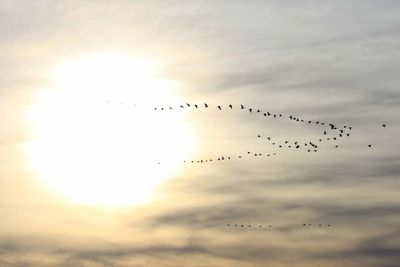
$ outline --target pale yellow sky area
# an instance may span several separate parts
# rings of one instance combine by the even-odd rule
[[[195,267],[270,266],[274,267],[343,266],[359,267],[398,266],[400,252],[399,141],[399,105],[399,3],[395,1],[221,1],[5,1],[0,2],[0,267],[11,267],[106,267],[172,266]],[[350,126],[339,139],[322,142],[324,127],[316,121]],[[311,151],[310,139],[318,144],[318,152]],[[304,118],[305,122],[292,121],[289,116]],[[276,119],[270,116],[266,112],[278,115]],[[302,145],[296,150],[294,142]]]

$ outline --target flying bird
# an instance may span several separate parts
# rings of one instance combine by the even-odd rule
[[[221,110],[221,106],[217,106],[218,109]]]

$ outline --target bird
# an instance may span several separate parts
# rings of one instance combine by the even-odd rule
[[[258,138],[262,137],[260,136],[262,135],[258,135]]]
[[[260,113],[260,110],[258,108],[257,113]]]
[[[190,107],[190,104],[188,103],[185,104],[189,107]]]
[[[217,106],[218,109],[221,110],[221,106]]]
[[[325,130],[323,134],[326,135],[327,133]]]
[[[337,148],[340,146],[336,145],[334,146]]]
[[[265,116],[267,116],[267,114],[265,113],[262,114]]]
[[[194,106],[197,110],[198,106],[196,103]]]
[[[371,143],[370,145],[369,143],[368,147],[372,147]]]
[[[244,107],[241,103],[241,109],[244,109]]]
[[[385,129],[386,125],[387,124],[382,124],[382,128],[383,126]]]
[[[230,103],[229,108],[231,108],[232,110],[233,107]]]
[[[184,108],[184,106],[182,105],[179,106],[182,108]]]
[[[204,104],[206,109],[208,106],[205,102]]]
[[[252,113],[252,108],[249,108],[249,112]]]

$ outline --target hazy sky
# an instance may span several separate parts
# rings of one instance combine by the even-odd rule
[[[400,260],[400,156],[399,150],[400,120],[400,2],[395,0],[327,1],[91,1],[0,0],[0,266],[9,267],[25,266],[36,267],[64,266],[73,267],[111,266],[116,267],[162,266],[219,267],[243,266],[302,267],[311,266],[398,267]],[[112,52],[156,59],[163,63],[159,74],[162,78],[175,81],[177,94],[183,103],[238,104],[305,118],[354,126],[353,134],[336,149],[332,142],[316,153],[279,152],[273,159],[259,159],[181,167],[160,188],[163,197],[144,205],[116,208],[93,207],[71,203],[47,190],[30,167],[25,145],[32,139],[32,129],[26,115],[38,91],[53,86],[46,73],[67,59],[104,52]],[[256,139],[258,134],[295,139],[316,136],[320,133],[289,122],[273,122],[236,111],[219,112],[215,109],[207,112],[188,113],[186,118],[198,147],[190,156],[196,158],[258,150],[262,153],[274,150],[265,142]],[[272,230],[236,230],[225,227],[228,223],[274,225]],[[303,228],[302,223],[332,225],[330,229],[314,227]]]

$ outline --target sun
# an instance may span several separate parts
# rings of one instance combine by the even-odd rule
[[[183,161],[193,149],[191,130],[187,126],[185,113],[176,111],[156,112],[153,107],[158,104],[167,103],[172,104],[181,102],[179,98],[174,92],[174,82],[158,78],[156,63],[150,60],[132,58],[124,55],[102,54],[68,60],[55,69],[51,75],[55,85],[50,88],[39,91],[33,104],[28,113],[32,131],[32,139],[27,148],[30,164],[48,189],[66,200],[82,204],[106,206],[126,206],[144,203],[154,197],[157,186],[178,171]]]

